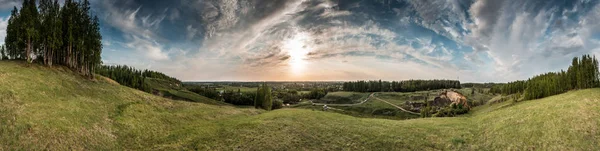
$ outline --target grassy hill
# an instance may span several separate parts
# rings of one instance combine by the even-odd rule
[[[158,79],[154,78],[147,78],[144,82],[152,89],[155,94],[172,99],[176,100],[180,100],[196,102],[209,104],[216,105],[227,105],[227,103],[222,102],[211,99],[193,92],[189,91],[184,88],[180,84],[171,82],[167,80]]]
[[[149,94],[133,89],[117,85],[101,78],[94,80],[87,80],[67,70],[60,68],[50,68],[16,62],[0,61],[0,148],[8,150],[163,150],[186,149],[213,150],[377,150],[569,150],[600,150],[600,132],[598,128],[600,121],[600,89],[590,89],[570,92],[552,97],[513,104],[509,101],[475,108],[472,113],[460,117],[401,120],[358,118],[337,113],[299,109],[284,109],[267,112],[253,109],[171,100]]]

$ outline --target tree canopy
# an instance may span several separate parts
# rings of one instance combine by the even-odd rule
[[[57,0],[39,0],[39,4],[36,4],[36,0],[24,0],[21,9],[13,8],[7,27],[7,35],[5,39],[6,51],[2,53],[9,59],[25,59],[30,63],[37,60],[47,65],[51,66],[55,64],[63,65],[73,69],[83,74],[91,77],[95,67],[101,64],[101,57],[102,47],[100,30],[98,17],[93,15],[90,11],[90,2],[87,0],[80,1],[66,0],[62,8]]]
[[[380,81],[365,81],[343,82],[343,88],[345,91],[366,92],[410,92],[426,90],[441,89],[457,88],[461,88],[460,82],[456,80],[417,80],[395,81],[384,81],[378,80]]]

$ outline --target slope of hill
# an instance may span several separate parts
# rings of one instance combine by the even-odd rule
[[[153,93],[157,95],[165,97],[176,100],[181,100],[195,102],[210,104],[215,105],[229,105],[229,104],[221,101],[217,101],[198,94],[187,90],[184,87],[179,84],[171,82],[167,80],[158,79],[154,78],[146,78],[144,82],[147,84],[150,89],[152,89]]]
[[[598,127],[600,120],[600,89],[590,89],[570,92],[542,99],[510,104],[506,102],[478,107],[471,113],[462,117],[395,120],[360,118],[334,113],[301,109],[284,109],[267,112],[252,109],[210,105],[183,101],[175,101],[156,96],[101,80],[88,80],[61,68],[50,68],[16,62],[0,61],[0,148],[10,150],[159,150],[189,149],[210,150],[369,150],[492,150],[502,149],[523,150],[599,150],[600,134]]]

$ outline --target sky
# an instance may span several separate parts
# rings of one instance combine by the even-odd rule
[[[463,82],[504,82],[526,79],[538,74],[567,68],[572,58],[584,54],[600,55],[600,7],[598,0],[389,0],[168,0],[91,0],[93,13],[101,19],[101,31],[103,38],[103,62],[110,65],[123,64],[142,69],[156,70],[186,81],[334,81],[357,80],[457,79]],[[4,42],[6,26],[12,6],[20,6],[19,0],[0,0],[0,45]]]

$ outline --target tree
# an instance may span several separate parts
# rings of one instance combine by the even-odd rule
[[[5,38],[6,52],[7,50],[6,54],[9,59],[19,59],[24,56],[21,51],[23,47],[22,43],[21,34],[20,17],[19,10],[15,7],[14,6],[11,12],[11,16],[8,22],[7,28],[6,32],[7,34]]]
[[[265,83],[262,84],[262,85],[257,88],[256,95],[254,101],[255,102],[254,104],[255,108],[261,108],[267,110],[271,110],[273,105],[273,101],[270,87]]]
[[[257,109],[262,107],[262,105],[264,97],[265,97],[261,86],[259,86],[256,91],[256,93],[254,101],[254,107]]]
[[[43,63],[50,66],[57,64],[64,65],[78,72],[91,78],[95,70],[101,63],[102,44],[98,17],[90,13],[90,2],[87,0],[76,1],[70,0],[66,0],[62,8],[57,0],[39,0],[39,5],[36,5],[36,0],[24,0],[20,10],[15,7],[11,12],[11,16],[7,26],[7,35],[5,40],[8,58],[13,59],[26,59],[30,63],[35,59],[43,59]]]
[[[263,85],[263,89],[264,97],[262,105],[262,108],[268,111],[272,109],[273,102],[271,93],[271,89],[266,83],[264,84]]]
[[[5,58],[5,47],[6,46],[2,45],[0,47],[0,60],[4,60]]]
[[[35,0],[24,0],[22,6],[22,8],[20,14],[21,22],[20,26],[22,29],[24,33],[22,39],[25,39],[26,43],[26,58],[29,63],[33,61],[31,57],[36,49],[35,46],[35,42],[36,42],[39,35],[39,26],[38,11],[36,7]]]

